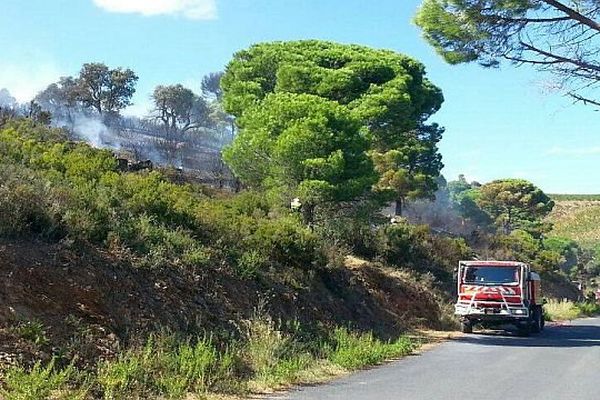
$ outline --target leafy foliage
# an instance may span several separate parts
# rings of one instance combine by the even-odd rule
[[[132,70],[120,68],[112,69],[102,63],[87,63],[82,66],[78,77],[63,77],[56,83],[50,85],[36,97],[36,101],[45,109],[59,118],[70,118],[75,110],[85,108],[92,110],[98,114],[110,117],[117,115],[122,109],[132,104],[131,99],[134,93],[138,77]]]
[[[600,29],[598,22],[599,11],[595,0],[547,0],[541,1],[519,0],[424,0],[414,20],[421,28],[427,41],[451,64],[477,61],[486,66],[496,66],[504,59],[519,64],[530,64],[543,71],[550,71],[558,80],[561,87],[573,98],[599,106],[600,102],[594,92],[600,72],[600,66],[595,55],[598,51],[598,42],[595,37]]]
[[[540,221],[544,217],[551,211],[554,206],[554,202],[541,190],[528,181],[517,179],[506,179],[504,180],[497,180],[484,185],[479,190],[479,194],[476,201],[479,206],[490,215],[495,222],[497,226],[502,228],[506,234],[517,228],[525,228],[536,233],[544,229]]]
[[[312,95],[295,95],[283,93],[269,95],[255,110],[247,112],[241,119],[242,130],[230,148],[225,151],[224,158],[243,181],[253,188],[290,188],[292,197],[299,197],[309,206],[329,201],[339,201],[352,199],[369,189],[375,178],[370,161],[366,155],[367,143],[361,134],[359,124],[346,109],[337,104]]]
[[[360,156],[358,152],[369,151],[380,177],[378,189],[393,193],[400,201],[406,197],[428,197],[435,189],[435,180],[442,165],[436,146],[443,130],[436,125],[426,125],[425,121],[440,108],[443,98],[440,90],[424,78],[425,73],[423,65],[405,56],[389,51],[317,41],[259,43],[236,54],[221,81],[226,109],[237,117],[242,131],[229,153],[228,162],[233,162],[235,152],[238,165],[232,165],[241,178],[251,184],[271,179],[273,170],[259,167],[271,160],[269,141],[284,135],[291,146],[295,137],[302,143],[320,131],[326,132],[318,142],[328,137],[348,137],[347,146],[328,148],[320,161],[308,162],[301,171],[308,169],[320,176],[331,175],[340,181],[339,168]],[[321,193],[332,191],[329,180],[319,179],[306,183],[300,192],[312,200],[315,193],[319,193],[316,198],[323,198]],[[284,117],[277,105],[286,101],[296,105],[292,121],[293,129],[278,119]],[[350,185],[358,189],[370,180],[371,173],[365,168],[360,168],[364,178]],[[369,140],[364,150],[355,139],[360,126]],[[257,129],[255,121],[265,122],[271,119],[264,129]],[[251,162],[258,159],[258,166],[251,169]],[[245,163],[247,168],[241,168],[240,163]],[[246,171],[252,171],[253,176],[248,176]],[[241,149],[253,149],[244,153]]]
[[[4,385],[0,390],[0,395],[7,400],[35,400],[52,398],[68,400],[84,399],[85,390],[72,391],[68,387],[68,381],[74,375],[74,370],[70,367],[60,371],[55,369],[55,361],[53,358],[47,365],[43,366],[41,362],[38,362],[28,371],[23,368],[18,366],[9,368],[5,373],[3,377]]]

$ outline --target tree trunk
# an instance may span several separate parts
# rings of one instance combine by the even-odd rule
[[[313,223],[314,221],[314,217],[315,205],[311,204],[303,204],[301,210],[302,208],[302,214],[304,223],[308,226],[312,228]]]
[[[399,197],[399,198],[396,199],[395,206],[395,216],[402,216],[403,203],[403,199]]]

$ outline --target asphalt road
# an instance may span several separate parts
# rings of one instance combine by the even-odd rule
[[[381,367],[351,375],[323,386],[305,387],[271,398],[297,400],[353,400],[357,399],[380,400],[404,399],[409,400],[430,400],[434,399],[453,400],[511,400],[515,399],[534,400],[596,400],[600,399],[600,318],[577,320],[569,324],[547,327],[542,334],[524,338],[504,333],[466,335],[457,339],[444,343],[421,355],[411,356]]]

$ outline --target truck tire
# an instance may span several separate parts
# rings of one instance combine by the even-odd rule
[[[539,333],[542,331],[543,327],[543,316],[541,308],[537,306],[535,306],[532,310],[531,317],[532,321],[531,322],[531,332],[534,333]]]
[[[545,317],[544,313],[543,308],[544,307],[540,306],[541,320],[541,331],[543,331],[545,326]]]
[[[471,322],[469,321],[464,321],[466,322],[461,322],[460,327],[461,332],[464,333],[472,333],[473,331],[473,327]]]

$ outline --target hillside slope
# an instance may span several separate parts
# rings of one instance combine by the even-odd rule
[[[584,247],[591,248],[596,248],[600,243],[600,200],[558,200],[553,210],[547,219],[554,224],[554,229],[550,235],[564,237],[574,240]]]
[[[443,303],[432,289],[412,275],[355,260],[343,267],[317,270],[312,274],[297,273],[288,275],[290,282],[258,281],[242,280],[223,271],[207,270],[198,275],[185,274],[175,270],[153,271],[130,267],[106,253],[94,248],[72,249],[60,244],[51,245],[38,242],[2,241],[0,245],[0,303],[0,360],[31,363],[38,359],[47,360],[59,351],[67,359],[77,359],[81,365],[90,365],[100,359],[112,358],[124,348],[154,332],[209,332],[213,335],[241,335],[240,327],[244,321],[253,317],[258,310],[279,321],[295,321],[306,325],[349,326],[364,331],[374,331],[378,337],[391,338],[412,326],[439,327],[444,316]],[[34,321],[48,340],[35,344],[19,328]]]

